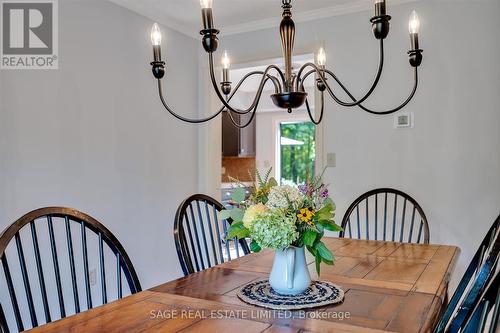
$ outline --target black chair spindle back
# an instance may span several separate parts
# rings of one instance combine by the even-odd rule
[[[367,192],[360,196],[348,207],[341,224],[343,231],[339,233],[339,237],[373,240],[380,240],[413,243],[429,243],[429,228],[426,216],[420,205],[409,195],[399,190],[388,188],[381,188]]]
[[[247,241],[234,239],[230,240],[225,240],[231,221],[227,220],[220,221],[217,213],[224,209],[224,206],[216,200],[208,196],[201,194],[195,194],[183,201],[176,212],[174,224],[174,238],[178,256],[184,275],[188,275],[222,263],[224,262],[250,253]]]
[[[125,278],[131,294],[142,290],[133,266],[122,245],[106,227],[90,216],[74,209],[61,207],[48,207],[35,210],[23,216],[4,230],[0,237],[0,260],[6,287],[0,278],[1,290],[7,290],[10,304],[0,304],[0,326],[3,331],[8,332],[7,314],[12,314],[19,332],[31,327],[35,327],[67,316],[108,302],[111,296],[108,286],[111,278],[110,270],[116,277],[116,298],[121,298],[123,294],[122,274]],[[111,269],[106,263],[105,258],[115,258]],[[91,277],[90,263],[96,267]],[[96,249],[88,247],[90,243],[96,245]],[[100,295],[99,299],[95,299],[95,295]],[[17,253],[17,261],[13,254]],[[72,308],[68,308],[68,304],[72,304]]]

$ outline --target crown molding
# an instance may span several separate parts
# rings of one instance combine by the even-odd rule
[[[373,0],[359,0],[348,3],[304,12],[294,13],[294,22],[305,22],[343,15],[372,10],[372,6]],[[281,19],[280,17],[264,19],[235,25],[225,26],[221,29],[221,35],[232,35],[261,30],[278,27]],[[391,0],[390,6],[420,1],[421,0]]]
[[[373,0],[356,0],[345,4],[338,5],[302,12],[294,12],[294,22],[305,22],[343,15],[372,10],[372,6]],[[134,3],[132,6],[127,6],[128,9],[155,21],[164,26],[172,29],[182,34],[195,39],[199,40],[199,27],[195,27],[189,24],[185,24],[171,18],[166,19],[154,12]],[[280,15],[276,17],[252,21],[240,24],[221,26],[221,36],[233,35],[272,28],[278,27],[281,19]],[[422,0],[390,0],[390,6],[420,1]],[[115,0],[107,0],[119,6],[123,6],[122,2]]]

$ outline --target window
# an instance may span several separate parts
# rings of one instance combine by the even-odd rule
[[[315,152],[316,148],[315,135],[315,127],[313,123],[309,122],[283,122],[279,124],[280,144],[279,152],[280,170],[280,182],[282,185],[289,184],[300,184],[304,182],[308,176],[314,176],[315,172]]]

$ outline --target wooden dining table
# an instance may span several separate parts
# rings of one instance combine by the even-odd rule
[[[31,332],[204,332],[230,332],[235,333],[258,332],[274,333],[297,332],[397,332],[430,332],[441,314],[446,299],[449,280],[460,250],[455,246],[419,244],[408,244],[391,242],[332,238],[324,238],[324,242],[336,257],[334,266],[322,265],[320,278],[316,273],[312,256],[307,258],[312,278],[332,282],[345,291],[344,301],[338,304],[304,311],[277,311],[260,308],[245,303],[237,297],[238,289],[248,283],[268,276],[274,256],[272,251],[251,254],[161,285],[94,309],[36,328]]]

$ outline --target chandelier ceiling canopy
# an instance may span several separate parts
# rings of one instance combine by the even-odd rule
[[[370,20],[374,37],[379,40],[379,62],[377,72],[370,88],[361,98],[356,98],[330,69],[326,69],[326,53],[323,46],[316,52],[315,63],[310,62],[303,64],[297,72],[293,72],[292,60],[295,36],[295,24],[292,18],[292,0],[282,0],[282,18],[279,30],[280,34],[284,61],[284,72],[279,66],[272,64],[268,66],[262,71],[253,71],[248,73],[233,87],[229,74],[230,60],[228,53],[224,51],[221,59],[222,69],[222,80],[217,82],[215,71],[213,55],[218,46],[218,38],[219,30],[215,29],[212,8],[213,0],[200,0],[203,28],[200,32],[204,49],[208,55],[210,80],[214,90],[222,105],[220,109],[209,117],[197,119],[187,118],[173,111],[164,98],[162,86],[166,63],[161,59],[161,33],[158,24],[154,24],[151,33],[151,40],[153,47],[153,59],[151,63],[153,75],[157,80],[160,99],[166,110],[179,120],[190,123],[203,123],[213,119],[223,112],[227,111],[234,126],[241,128],[248,126],[254,119],[265,85],[269,82],[273,85],[274,89],[271,99],[276,106],[289,112],[305,105],[311,121],[317,125],[322,121],[324,110],[324,97],[325,91],[337,103],[342,106],[349,107],[356,106],[369,113],[382,115],[394,113],[406,106],[415,94],[418,84],[418,68],[422,61],[422,51],[419,47],[418,35],[420,27],[418,16],[414,10],[409,19],[410,47],[408,52],[410,66],[413,67],[414,85],[407,99],[400,105],[392,109],[379,111],[370,109],[362,104],[368,99],[378,85],[384,65],[384,39],[388,36],[391,16],[387,14],[386,0],[375,0],[374,7],[374,15]],[[261,79],[256,93],[250,106],[245,109],[236,108],[230,105],[230,101],[246,79],[253,76],[257,76]],[[312,75],[316,76],[316,88],[320,94],[320,111],[317,119],[312,113],[304,86],[305,80]],[[349,96],[350,101],[341,100],[328,81],[333,80],[343,92]],[[237,115],[252,114],[245,123],[239,122]]]

